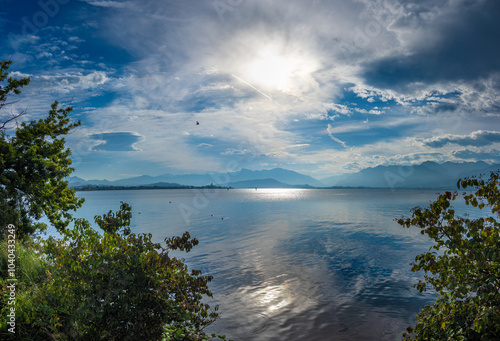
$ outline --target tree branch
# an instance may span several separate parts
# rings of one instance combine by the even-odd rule
[[[22,116],[26,114],[26,110],[16,115],[12,114],[10,115],[12,116],[0,124],[0,130],[5,130],[8,123],[12,122],[12,121],[16,122],[16,125],[18,125],[17,119]]]

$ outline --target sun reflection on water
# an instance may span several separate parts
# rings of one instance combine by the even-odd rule
[[[266,310],[269,313],[276,311],[292,303],[292,298],[288,294],[283,285],[277,286],[269,286],[262,289],[256,292],[256,294],[259,298],[260,295],[260,303]]]
[[[260,201],[288,201],[299,200],[307,198],[310,190],[306,189],[284,188],[258,188],[256,189],[250,189],[246,190],[249,195]]]
[[[283,283],[278,285],[264,284],[258,287],[248,287],[242,288],[239,297],[245,297],[247,307],[253,310],[257,310],[262,314],[269,316],[294,303],[294,298],[286,283]]]

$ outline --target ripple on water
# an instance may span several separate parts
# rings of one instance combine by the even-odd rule
[[[393,220],[402,214],[409,215],[412,207],[425,204],[436,195],[432,192],[418,191],[332,190],[237,190],[214,192],[205,208],[197,208],[187,221],[178,210],[179,203],[192,207],[195,192],[182,190],[85,192],[86,201],[82,216],[91,221],[94,215],[117,209],[120,201],[127,202],[143,214],[133,216],[133,232],[152,233],[155,240],[163,242],[163,238],[189,231],[191,236],[200,240],[200,244],[188,254],[182,253],[189,267],[202,270],[205,275],[213,275],[214,279],[209,286],[215,297],[208,302],[220,305],[221,318],[206,330],[225,334],[236,340],[341,340],[393,340],[398,338],[424,304],[432,301],[432,297],[418,295],[412,286],[417,280],[409,265],[415,255],[428,250],[428,242],[416,231],[401,228]]]

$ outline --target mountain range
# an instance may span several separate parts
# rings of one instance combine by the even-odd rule
[[[380,166],[364,169],[356,173],[351,173],[328,177],[319,180],[307,175],[281,168],[254,171],[242,168],[239,172],[177,175],[167,174],[156,176],[145,175],[113,181],[105,180],[85,180],[74,176],[67,179],[70,187],[82,189],[87,186],[125,187],[144,186],[167,182],[171,187],[180,186],[205,186],[211,184],[221,186],[237,188],[291,188],[341,187],[392,188],[433,189],[454,189],[458,179],[466,177],[484,175],[488,176],[491,172],[500,170],[500,164],[490,165],[482,161],[461,163],[447,162],[441,164],[429,161],[419,165],[407,166]]]
[[[366,187],[383,188],[414,188],[419,189],[430,188],[435,189],[456,188],[457,179],[473,176],[485,175],[488,176],[491,172],[500,170],[500,164],[490,165],[482,161],[461,163],[447,162],[441,164],[434,162],[428,161],[419,165],[407,166],[379,166],[372,168],[367,168],[356,173],[340,175],[326,178],[321,180],[325,185],[330,186]]]

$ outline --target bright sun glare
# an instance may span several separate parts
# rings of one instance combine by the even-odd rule
[[[314,63],[303,56],[295,54],[285,53],[281,52],[276,46],[267,46],[259,50],[255,57],[245,66],[245,80],[254,86],[268,90],[278,90],[286,92],[291,90],[299,85],[299,84],[314,71]]]

